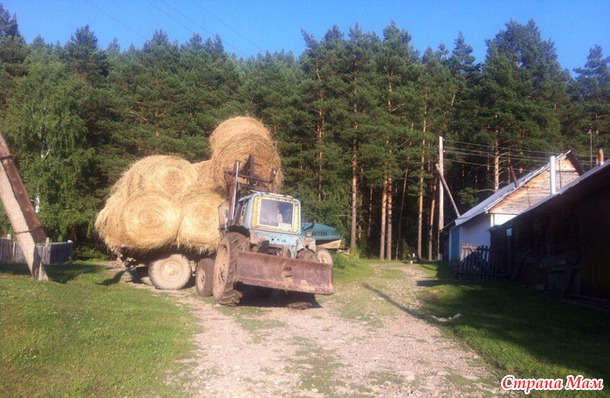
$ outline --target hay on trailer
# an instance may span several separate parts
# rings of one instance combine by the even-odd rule
[[[118,237],[117,241],[123,246],[142,251],[148,251],[164,247],[173,244],[176,239],[182,216],[181,207],[174,201],[172,196],[160,191],[148,191],[143,193],[129,196],[121,210],[117,231]],[[107,235],[114,235],[115,231],[107,231]]]
[[[224,172],[225,169],[233,170],[235,160],[241,161],[242,165],[247,161],[249,156],[253,156],[255,161],[255,173],[266,179],[270,178],[273,169],[277,172],[275,180],[278,190],[281,186],[283,181],[283,175],[281,167],[281,160],[277,150],[271,141],[260,139],[260,137],[251,136],[249,137],[243,137],[238,140],[228,142],[223,146],[216,149],[213,153],[211,161],[211,167],[212,179],[217,185],[225,185]]]
[[[95,228],[100,237],[110,249],[114,250],[118,248],[122,245],[121,239],[124,234],[123,229],[123,225],[121,217],[123,207],[127,200],[126,189],[122,189],[114,193],[107,201],[104,207],[99,213],[96,219]]]
[[[218,206],[226,200],[224,196],[212,190],[203,188],[191,191],[187,196],[183,197],[179,205],[182,208],[183,216],[178,233],[177,241],[178,245],[187,247],[202,252],[214,252],[220,242],[218,208]]]
[[[197,171],[191,163],[181,158],[173,156],[163,156],[157,155],[144,158],[133,164],[121,179],[127,186],[129,196],[150,191],[158,191],[169,195],[178,197],[187,194],[190,190],[192,186],[197,180]]]
[[[259,120],[249,117],[233,117],[223,122],[214,130],[209,139],[213,151],[224,146],[228,142],[244,137],[250,137],[252,136],[261,138],[267,141],[272,141],[271,134]]]

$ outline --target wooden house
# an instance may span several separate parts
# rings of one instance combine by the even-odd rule
[[[541,290],[551,290],[563,294],[580,295],[600,299],[610,299],[610,161],[589,171],[567,185],[552,196],[546,198],[503,225],[492,230],[493,240],[492,247],[506,251],[508,263],[512,276],[524,285]]]
[[[507,185],[482,202],[459,217],[448,226],[449,232],[448,259],[452,261],[458,261],[462,259],[462,247],[467,246],[490,246],[491,242],[490,229],[505,223],[551,195],[552,187],[556,192],[577,178],[582,172],[578,163],[569,151],[552,159],[553,161],[538,169],[533,171],[514,182]]]

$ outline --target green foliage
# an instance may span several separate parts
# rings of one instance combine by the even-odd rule
[[[353,229],[364,252],[376,252],[381,228],[381,200],[384,182],[392,179],[394,241],[400,241],[400,247],[416,247],[419,194],[423,195],[426,214],[432,199],[438,136],[479,146],[480,152],[453,148],[447,157],[446,174],[450,188],[460,199],[462,211],[493,189],[493,153],[487,149],[497,145],[502,179],[507,180],[506,167],[509,161],[518,169],[529,170],[538,165],[526,155],[530,151],[550,152],[574,148],[587,154],[590,130],[595,146],[607,145],[610,96],[608,62],[599,46],[592,49],[585,66],[576,70],[577,79],[572,79],[559,65],[552,41],[544,39],[533,20],[524,25],[511,21],[489,41],[485,62],[477,65],[464,36],[460,32],[451,51],[443,45],[420,52],[411,45],[411,35],[392,22],[382,30],[382,38],[355,25],[345,33],[335,25],[319,39],[304,31],[305,51],[298,56],[284,52],[260,54],[250,59],[238,59],[225,51],[220,37],[204,38],[196,34],[184,45],[171,40],[164,31],[156,31],[140,50],[132,46],[123,51],[116,39],[106,50],[100,49],[94,32],[87,26],[78,28],[65,45],[49,45],[39,36],[28,46],[19,33],[17,21],[0,4],[0,126],[14,153],[29,192],[38,207],[47,233],[55,240],[70,238],[80,244],[93,245],[92,223],[110,188],[132,161],[153,154],[179,155],[193,162],[210,158],[209,135],[219,123],[230,116],[249,115],[262,119],[272,132],[283,161],[286,182],[282,192],[297,196],[303,201],[305,219],[334,225],[347,237]],[[422,213],[423,229],[432,228],[429,215]]]
[[[182,396],[180,385],[165,383],[169,373],[184,370],[175,362],[188,356],[191,348],[186,339],[194,330],[195,324],[186,310],[161,297],[120,284],[109,276],[105,267],[91,263],[76,263],[69,266],[46,267],[51,281],[42,283],[32,280],[25,266],[0,266],[0,328],[4,337],[0,340],[0,365],[3,370],[0,380],[0,396],[100,396],[104,397],[127,396]]]

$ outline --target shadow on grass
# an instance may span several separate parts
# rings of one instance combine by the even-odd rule
[[[520,377],[554,377],[564,378],[569,374],[576,373],[595,378],[610,379],[610,344],[607,338],[610,334],[610,315],[601,311],[563,303],[547,295],[526,290],[510,282],[466,282],[448,279],[431,279],[417,282],[419,286],[428,287],[422,292],[423,312],[441,317],[458,313],[465,314],[458,321],[442,325],[450,332],[466,342],[502,371],[512,372]]]
[[[94,264],[72,263],[71,264],[61,265],[46,265],[44,268],[48,276],[51,281],[64,284],[74,279],[83,274],[94,273],[99,271],[99,266]],[[30,275],[29,267],[25,264],[0,264],[0,273],[6,273],[14,275]]]
[[[408,314],[420,319],[426,318],[420,313],[404,306],[393,299],[385,293],[378,289],[373,287],[366,283],[363,286],[363,287],[373,292],[390,304],[402,311]]]

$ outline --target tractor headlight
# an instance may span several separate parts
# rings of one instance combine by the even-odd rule
[[[309,229],[306,233],[307,238],[308,237],[312,237],[313,236],[313,232],[310,230]]]

